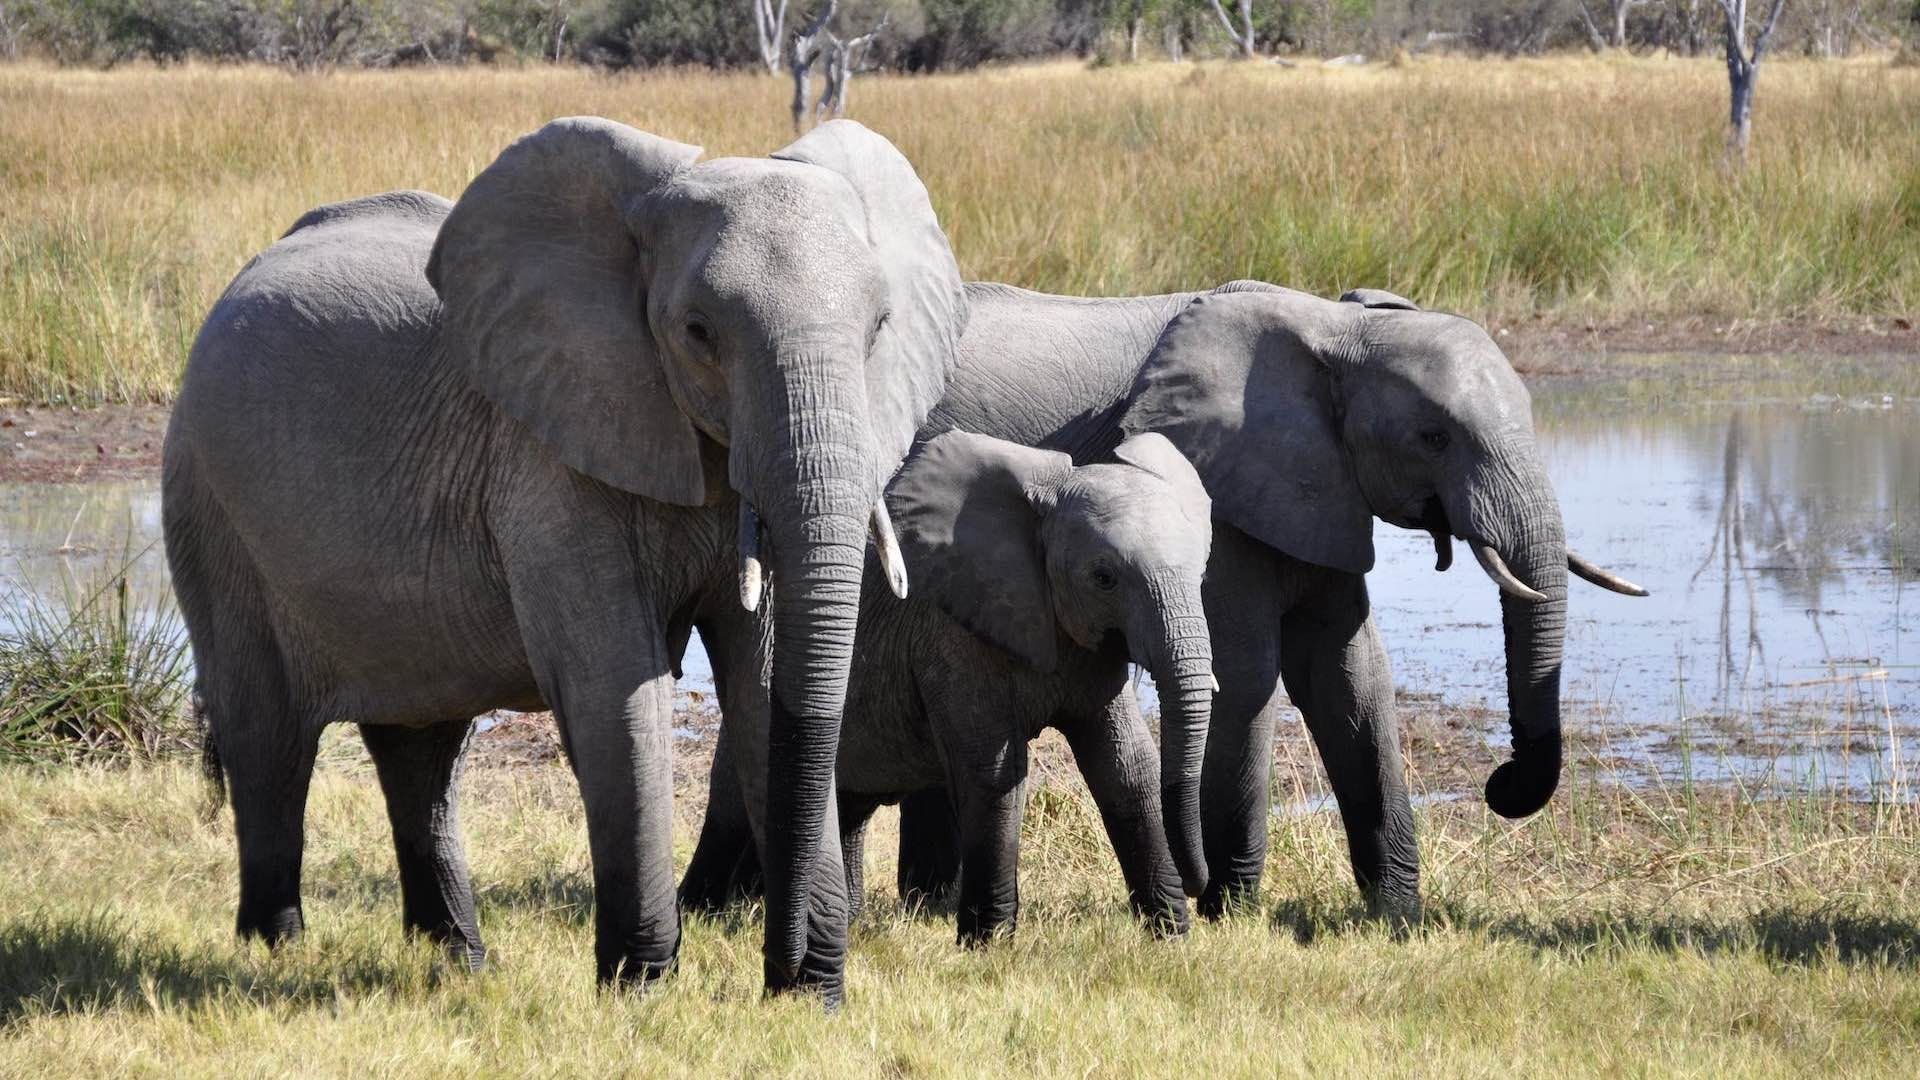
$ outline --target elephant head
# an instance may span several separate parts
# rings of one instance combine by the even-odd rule
[[[946,381],[966,314],[960,276],[923,187],[908,162],[885,140],[850,120],[826,123],[770,158],[697,160],[701,151],[600,118],[558,119],[513,144],[467,188],[440,229],[427,273],[444,306],[441,340],[480,392],[526,427],[570,467],[613,488],[680,506],[723,505],[730,489],[740,496],[743,578],[767,540],[775,600],[768,831],[768,970],[793,979],[804,951],[808,891],[828,806],[868,532],[892,538],[880,492]],[[904,580],[896,548],[885,546],[894,577]]]
[[[1212,534],[1208,494],[1193,468],[1165,437],[1149,433],[1126,440],[1116,450],[1117,463],[1074,466],[1069,456],[954,430],[930,439],[907,460],[889,493],[917,597],[931,601],[977,635],[1042,673],[1057,670],[1061,638],[1093,651],[1120,634],[1132,660],[1152,672],[1162,699],[1161,780],[1166,832],[1186,890],[1196,897],[1205,888],[1207,872],[1201,841],[1199,792],[1213,690],[1212,659],[1201,589]]]
[[[1561,512],[1535,443],[1528,392],[1497,345],[1477,324],[1458,316],[1426,311],[1391,293],[1360,289],[1335,302],[1289,289],[1212,295],[1197,299],[1169,325],[1143,369],[1121,427],[1127,432],[1161,431],[1186,453],[1205,482],[1219,519],[1303,562],[1361,574],[1373,567],[1372,518],[1432,533],[1441,571],[1451,562],[1451,538],[1462,538],[1501,591],[1513,755],[1487,781],[1486,803],[1503,817],[1520,818],[1541,809],[1557,786],[1561,757],[1559,691],[1568,569],[1613,590],[1645,595],[1642,590],[1586,563],[1566,548]]]

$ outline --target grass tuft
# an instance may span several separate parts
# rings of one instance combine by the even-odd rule
[[[84,587],[69,582],[65,602],[51,601],[32,588],[20,588],[22,602],[13,609],[13,630],[0,635],[0,761],[150,760],[191,748],[197,736],[186,710],[190,661],[185,636],[176,610],[165,599],[144,605],[131,601],[125,570]]]

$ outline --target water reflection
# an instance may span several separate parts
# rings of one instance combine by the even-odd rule
[[[1717,403],[1650,410],[1583,398],[1572,408],[1549,392],[1537,396],[1543,452],[1562,501],[1570,543],[1653,592],[1647,600],[1619,597],[1572,582],[1564,682],[1573,720],[1614,724],[1626,740],[1668,747],[1677,732],[1705,741],[1711,763],[1747,757],[1784,770],[1827,772],[1856,780],[1891,769],[1896,755],[1913,761],[1912,729],[1920,725],[1920,645],[1908,595],[1920,575],[1913,555],[1920,550],[1920,403],[1876,397],[1859,402],[1817,397],[1794,403]],[[1402,686],[1441,691],[1452,701],[1502,706],[1504,690],[1497,598],[1489,584],[1467,575],[1435,575],[1425,537],[1382,526],[1376,534],[1381,564],[1371,579],[1376,608]],[[1786,752],[1827,744],[1841,746],[1846,762],[1809,761]],[[1713,772],[1695,760],[1695,776]]]

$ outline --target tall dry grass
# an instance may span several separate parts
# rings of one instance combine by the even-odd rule
[[[1487,318],[1711,315],[1807,318],[1909,312],[1920,306],[1920,71],[1874,62],[1770,62],[1760,84],[1753,158],[1744,176],[1721,166],[1725,74],[1715,61],[1570,58],[1520,61],[1429,61],[1398,68],[1284,70],[1250,65],[1152,65],[1091,71],[1070,64],[927,78],[863,77],[853,85],[852,114],[893,138],[922,172],[967,274],[1056,291],[1114,294],[1184,288],[1247,275],[1318,291],[1378,285]],[[606,76],[578,69],[450,70],[298,77],[276,70],[196,67],[89,72],[0,67],[0,392],[50,399],[165,400],[204,311],[238,267],[314,203],[411,186],[453,195],[512,138],[559,114],[599,113],[726,154],[762,154],[787,142],[786,85],[762,75],[683,72]]]
[[[1154,942],[1128,919],[1118,874],[1084,790],[1047,783],[1033,796],[1024,831],[1021,927],[1011,939],[974,952],[954,946],[952,921],[903,915],[892,899],[886,818],[870,845],[875,902],[854,931],[846,1012],[828,1022],[808,1001],[762,1001],[758,912],[688,921],[680,972],[647,998],[596,993],[591,981],[591,877],[576,787],[563,765],[471,769],[463,812],[494,970],[476,978],[449,973],[429,945],[403,941],[393,857],[377,785],[353,737],[334,731],[309,804],[305,880],[309,937],[276,955],[232,939],[234,863],[230,822],[204,820],[197,774],[186,763],[123,769],[0,769],[0,1074],[353,1075],[1439,1076],[1576,1075],[1909,1076],[1920,1025],[1920,935],[1914,921],[1920,861],[1910,814],[1774,791],[1771,798],[1632,790],[1578,767],[1546,814],[1524,824],[1499,821],[1472,799],[1419,812],[1429,920],[1405,940],[1357,919],[1342,830],[1331,810],[1274,820],[1264,908],[1196,928],[1184,942]],[[682,854],[698,809],[682,806]]]

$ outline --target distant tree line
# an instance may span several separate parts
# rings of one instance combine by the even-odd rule
[[[778,68],[791,38],[824,1],[742,0],[0,0],[0,58],[39,56],[70,64],[104,65],[131,60],[253,60],[304,68],[545,60],[621,68],[676,64]],[[841,0],[839,26],[881,29],[861,55],[861,67],[919,71],[967,69],[984,63],[1068,55],[1099,62],[1206,56],[1386,56],[1398,51],[1446,50],[1513,55],[1586,47],[1717,55],[1725,32],[1720,0]],[[1772,54],[1837,56],[1898,45],[1920,34],[1920,0],[1792,0],[1772,42]]]

